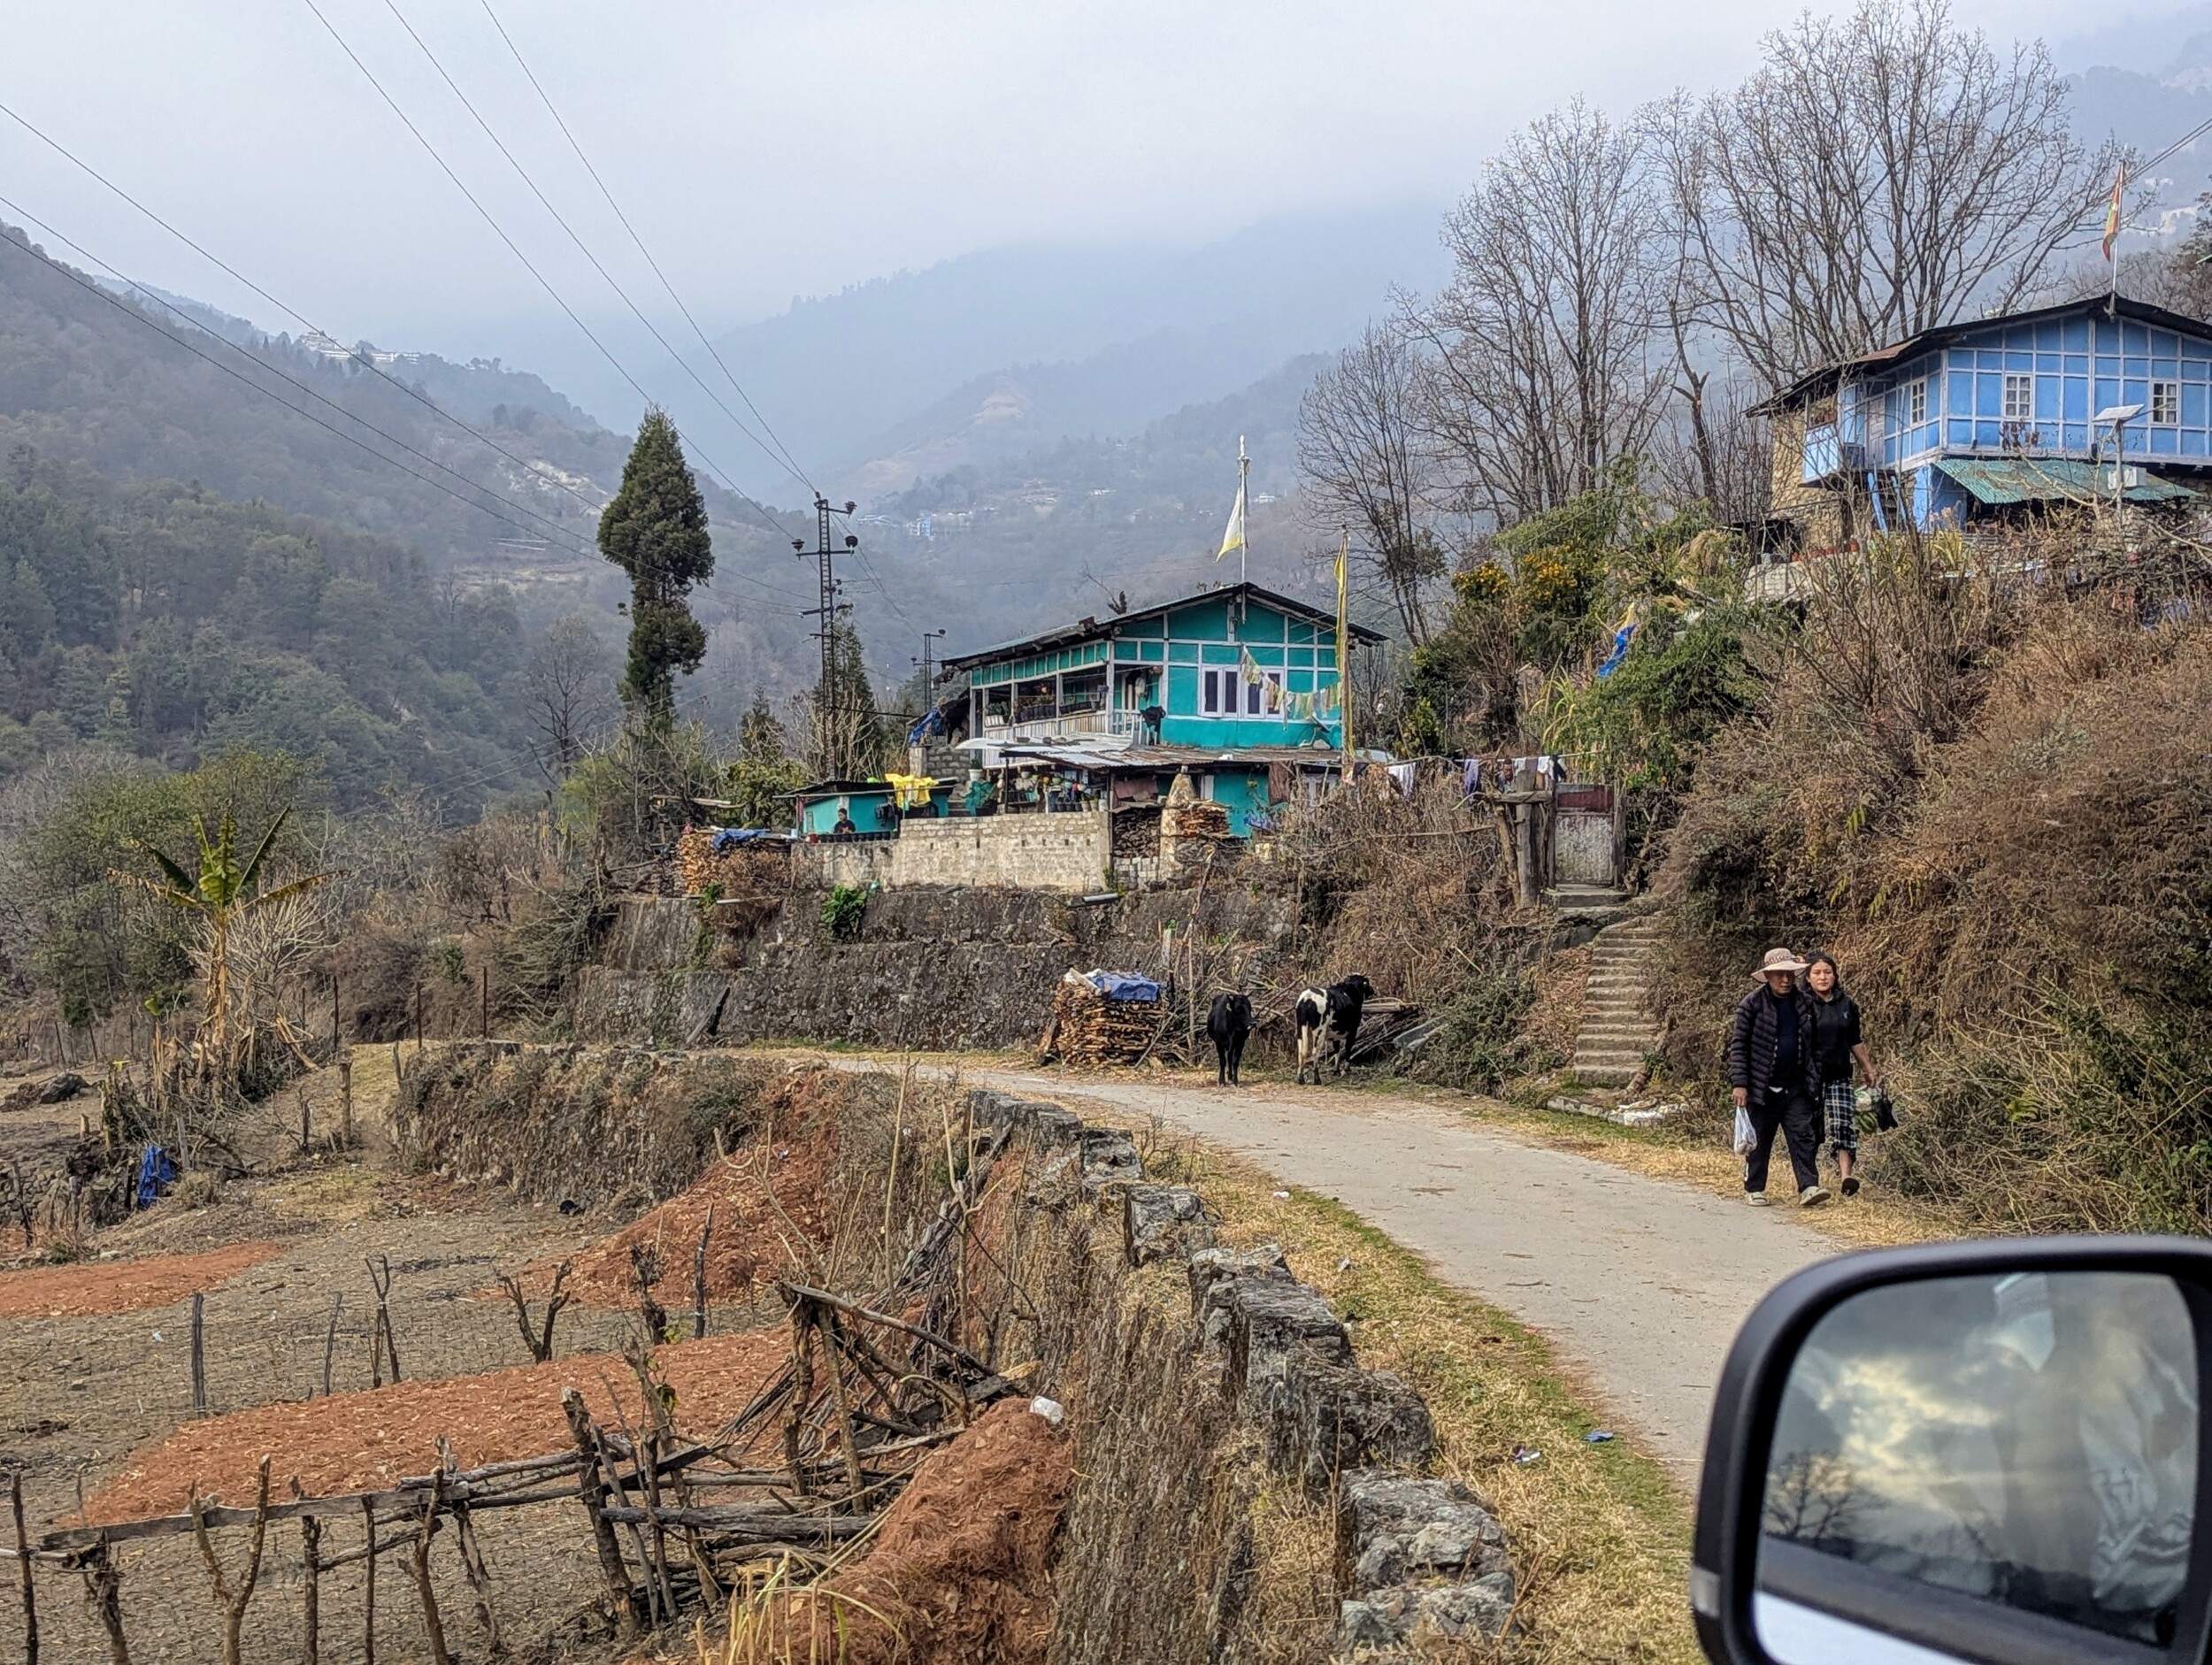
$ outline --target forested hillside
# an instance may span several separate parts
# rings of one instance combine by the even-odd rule
[[[527,728],[517,687],[526,650],[507,593],[438,579],[419,555],[391,541],[170,481],[116,485],[85,468],[32,457],[19,447],[0,489],[0,773],[12,774],[43,753],[88,740],[177,768],[234,746],[287,751],[322,769],[340,805],[363,802],[391,786],[426,786],[457,809],[531,783]]]

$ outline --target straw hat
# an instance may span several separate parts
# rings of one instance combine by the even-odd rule
[[[1801,973],[1808,970],[1808,963],[1800,959],[1788,948],[1773,948],[1765,952],[1759,970],[1755,975],[1755,980],[1763,980],[1768,974],[1776,971]]]

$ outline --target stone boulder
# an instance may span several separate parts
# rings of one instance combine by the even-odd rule
[[[1270,1460],[1277,1469],[1297,1478],[1310,1497],[1327,1497],[1345,1471],[1387,1467],[1418,1473],[1435,1459],[1437,1442],[1432,1419],[1420,1394],[1394,1373],[1363,1369],[1328,1347],[1302,1343],[1291,1347],[1285,1361],[1283,1393],[1279,1414],[1267,1433]]]
[[[1324,1296],[1310,1287],[1289,1280],[1263,1277],[1233,1279],[1221,1294],[1221,1306],[1226,1316],[1225,1390],[1244,1413],[1267,1429],[1287,1415],[1287,1369],[1292,1350],[1302,1346],[1327,1359],[1349,1365],[1353,1355],[1348,1334]]]
[[[1136,1184],[1124,1187],[1124,1232],[1125,1256],[1132,1266],[1169,1259],[1187,1260],[1194,1253],[1212,1247],[1212,1227],[1201,1194],[1190,1187]]]
[[[1228,1324],[1225,1302],[1228,1285],[1239,1278],[1261,1278],[1294,1281],[1282,1249],[1270,1243],[1250,1250],[1206,1247],[1191,1255],[1188,1269],[1193,1322],[1202,1345],[1211,1349],[1225,1346]]]
[[[1141,1160],[1132,1137],[1119,1130],[1084,1126],[1079,1134],[1083,1184],[1087,1194],[1094,1195],[1110,1185],[1140,1183],[1144,1178]]]
[[[1498,1636],[1510,1621],[1515,1597],[1514,1577],[1502,1528],[1459,1482],[1413,1478],[1373,1469],[1345,1472],[1339,1488],[1337,1548],[1340,1587],[1351,1592],[1340,1607],[1339,1644],[1347,1652],[1417,1646],[1425,1640],[1469,1635]]]

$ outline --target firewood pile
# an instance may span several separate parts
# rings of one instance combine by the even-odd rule
[[[1045,1054],[1079,1067],[1134,1063],[1148,1052],[1160,1034],[1166,1008],[1164,1000],[1111,1000],[1073,973],[1057,986],[1043,1047]]]
[[[1195,799],[1181,802],[1171,801],[1162,811],[1162,836],[1180,840],[1223,840],[1230,837],[1228,810],[1224,804],[1211,800]]]
[[[1140,804],[1115,810],[1112,821],[1112,851],[1117,857],[1151,857],[1159,855],[1163,811],[1158,804]]]
[[[711,887],[725,898],[746,897],[780,889],[787,864],[784,846],[779,841],[749,842],[717,855],[712,847],[718,829],[708,827],[686,828],[677,844],[676,862],[682,894],[693,896],[704,894]]]

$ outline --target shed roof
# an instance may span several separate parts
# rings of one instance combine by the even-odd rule
[[[1243,764],[1258,767],[1281,763],[1321,768],[1340,764],[1341,752],[1338,748],[1311,746],[1254,746],[1225,748],[1171,744],[1137,745],[1118,748],[1092,748],[1068,744],[967,741],[964,746],[977,749],[988,743],[1010,761],[1046,763],[1063,767],[1154,772],[1171,771],[1184,766],[1214,768]]]
[[[2110,495],[2104,467],[2081,460],[2014,458],[1984,459],[1941,458],[1933,465],[1985,505],[2001,506],[2057,500],[2088,503]],[[2124,489],[2126,500],[2138,503],[2166,503],[2191,499],[2199,494],[2143,471],[2137,484]]]
[[[1129,622],[1155,618],[1198,602],[1246,598],[1321,628],[1334,630],[1334,615],[1248,581],[1204,589],[1101,619],[1092,617],[1029,637],[945,658],[941,663],[948,672],[964,671],[981,664],[1116,635]],[[1386,640],[1381,633],[1351,623],[1347,633],[1358,642],[1373,646]]]

